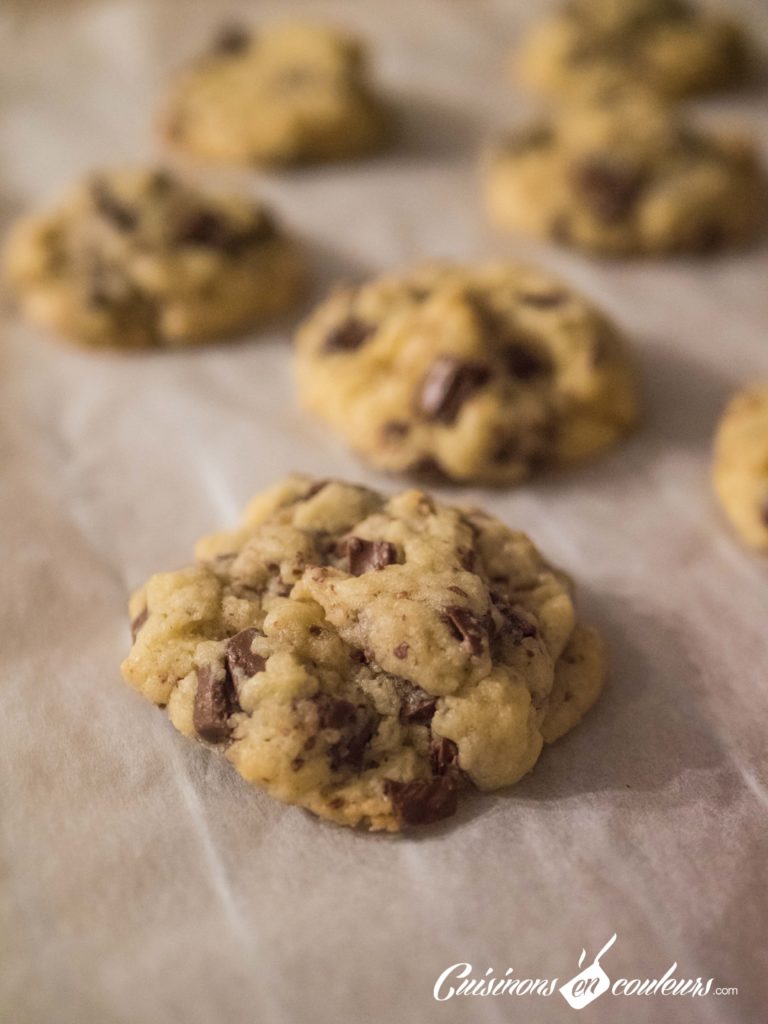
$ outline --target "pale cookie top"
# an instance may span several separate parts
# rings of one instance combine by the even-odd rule
[[[598,696],[605,675],[602,646],[595,632],[576,623],[569,580],[544,561],[529,539],[482,512],[445,506],[414,489],[389,498],[361,487],[297,476],[288,478],[251,502],[241,528],[200,541],[195,566],[154,576],[130,600],[135,643],[122,668],[126,680],[156,704],[167,707],[172,723],[182,732],[219,748],[246,779],[276,796],[338,823],[392,831],[452,815],[465,782],[487,790],[512,784],[532,768],[543,747],[574,726]]]
[[[234,163],[289,164],[351,158],[376,149],[387,139],[390,118],[369,84],[364,49],[359,41],[331,27],[288,22],[249,31],[236,25],[222,32],[211,48],[177,77],[164,108],[160,125],[166,139],[176,147],[203,158]]]
[[[207,194],[161,170],[127,169],[95,173],[76,186],[54,210],[22,219],[12,234],[6,252],[6,271],[28,316],[81,344],[122,348],[182,345],[232,331],[282,311],[296,299],[301,280],[301,263],[295,246],[278,229],[273,218],[263,205],[235,195]]]
[[[559,279],[525,266],[500,264],[473,267],[428,266],[335,291],[298,331],[296,364],[300,396],[305,407],[327,421],[364,458],[385,470],[442,476],[461,482],[513,483],[545,465],[575,462],[612,444],[632,426],[636,413],[634,377],[625,345],[613,323]]]
[[[705,92],[737,84],[747,77],[752,61],[746,36],[740,26],[726,18],[717,16],[686,0],[570,0],[553,16],[542,19],[531,31],[516,56],[516,67],[523,82],[532,88],[545,93],[568,94],[578,89],[604,85],[619,80],[639,82],[661,94],[673,97]]]
[[[487,174],[487,196],[490,216],[503,227],[548,238],[603,255],[614,256],[709,252],[751,240],[762,223],[765,201],[765,178],[753,143],[743,136],[707,129],[654,99],[646,90],[610,88],[564,105],[554,117],[510,133],[491,159]]]
[[[713,473],[714,486],[724,509],[744,541],[768,554],[768,382],[755,385],[740,392],[731,399],[723,415],[716,434]]]

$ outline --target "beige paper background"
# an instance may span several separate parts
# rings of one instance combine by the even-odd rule
[[[239,11],[254,19],[307,9],[358,29],[375,43],[381,79],[407,108],[406,138],[398,151],[365,163],[269,176],[206,175],[266,194],[312,247],[319,295],[334,276],[364,274],[426,257],[524,256],[562,273],[610,309],[634,337],[647,391],[647,423],[627,445],[594,465],[505,493],[470,490],[465,497],[529,531],[549,556],[579,579],[582,612],[605,630],[612,654],[611,685],[586,724],[544,755],[532,776],[509,792],[471,799],[455,820],[402,839],[359,835],[322,824],[247,787],[224,762],[176,735],[165,718],[121,683],[117,668],[128,643],[125,596],[151,572],[185,562],[198,535],[232,524],[248,498],[289,468],[347,477],[392,489],[396,485],[360,465],[296,409],[291,388],[288,322],[239,346],[129,358],[81,354],[6,316],[0,351],[1,688],[0,1020],[14,1024],[257,1024],[561,1022],[575,1014],[560,998],[432,1000],[435,976],[457,960],[522,976],[571,978],[583,945],[591,958],[615,930],[619,939],[602,963],[610,977],[655,977],[677,960],[677,977],[711,976],[740,995],[696,1000],[602,998],[578,1017],[588,1022],[758,1022],[768,1011],[766,928],[768,645],[768,566],[735,543],[711,497],[707,476],[712,425],[730,389],[768,371],[767,246],[706,262],[600,264],[563,251],[495,236],[484,223],[477,188],[476,154],[484,139],[523,110],[523,99],[502,80],[503,53],[535,5],[501,0],[408,0],[248,4],[136,0],[50,4],[6,0],[0,10],[0,213],[4,220],[54,194],[91,165],[150,158],[149,109],[170,69],[205,42],[212,25]],[[766,92],[756,90],[711,105],[714,116],[745,120],[768,146]],[[749,15],[766,41],[768,10],[757,0],[730,7]]]

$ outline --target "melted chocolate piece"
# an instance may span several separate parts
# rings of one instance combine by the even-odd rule
[[[482,620],[470,610],[460,605],[445,609],[442,619],[448,627],[451,633],[472,656],[481,656],[484,649],[484,642],[487,637],[487,631]]]
[[[353,575],[358,576],[370,571],[379,570],[396,561],[396,549],[391,543],[384,541],[369,541],[353,536],[342,542],[343,551],[349,559],[349,570]]]
[[[403,642],[393,649],[394,656],[401,660],[406,659],[409,651],[409,645],[407,642]]]
[[[391,801],[393,810],[404,825],[415,825],[431,823],[453,815],[457,806],[457,786],[455,778],[449,774],[426,780],[416,780],[409,782],[401,782],[389,779],[384,780],[384,791]]]
[[[349,352],[354,351],[361,347],[376,330],[373,326],[365,323],[353,316],[349,318],[330,332],[325,341],[323,351],[327,353],[334,352]]]
[[[458,769],[458,748],[455,742],[442,736],[433,735],[430,750],[430,758],[433,771],[436,775],[445,775]]]
[[[436,710],[437,698],[417,685],[396,676],[394,682],[396,691],[401,703],[399,715],[401,721],[423,724],[429,724]]]
[[[138,223],[138,215],[137,211],[113,195],[104,181],[96,180],[91,187],[91,195],[93,203],[99,214],[120,230],[126,232],[134,230]]]
[[[575,188],[594,216],[604,224],[613,224],[625,220],[632,211],[646,182],[645,173],[640,169],[612,161],[608,158],[596,157],[579,165],[573,170],[572,179]]]
[[[524,304],[540,309],[552,309],[560,307],[567,301],[568,297],[566,293],[561,291],[553,290],[548,292],[531,292],[525,293],[520,296],[520,301]]]
[[[251,41],[251,35],[245,27],[239,24],[232,24],[224,27],[217,35],[212,46],[212,51],[221,54],[235,54],[244,52],[249,46]]]
[[[235,228],[215,212],[203,210],[194,215],[181,225],[175,238],[179,244],[199,246],[219,250],[230,255],[236,255],[248,246],[257,244],[274,236],[274,224],[266,214],[262,214],[254,224],[245,228]]]
[[[251,651],[251,646],[255,637],[264,635],[261,631],[255,628],[248,628],[239,632],[229,640],[226,652],[226,661],[228,670],[236,686],[247,679],[264,670],[266,663],[265,658]]]
[[[226,742],[230,738],[229,718],[238,708],[232,680],[224,665],[214,666],[207,665],[197,669],[198,684],[194,702],[193,715],[194,728],[201,738],[211,743],[217,744]]]
[[[435,359],[429,368],[422,382],[417,401],[418,410],[428,419],[448,424],[454,423],[463,405],[473,392],[487,382],[490,376],[489,368],[480,363],[463,360],[453,356],[444,355]]]
[[[503,618],[502,635],[511,637],[514,643],[519,643],[524,639],[531,638],[537,636],[537,627],[515,611],[511,606],[507,598],[503,595],[493,592],[489,595],[494,605]]]
[[[545,353],[523,343],[514,342],[506,345],[504,352],[504,358],[509,374],[518,380],[526,380],[551,374],[552,365],[548,357]]]
[[[369,707],[357,705],[343,699],[334,697],[328,694],[318,693],[312,699],[317,708],[319,729],[332,729],[341,732],[339,740],[331,745],[328,750],[330,766],[334,772],[348,766],[359,772],[362,768],[366,749],[376,731],[378,718]]]

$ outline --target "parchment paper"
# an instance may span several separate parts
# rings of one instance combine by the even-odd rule
[[[187,562],[197,536],[235,523],[247,498],[290,469],[355,479],[392,490],[397,485],[361,465],[295,408],[289,364],[290,321],[235,345],[131,358],[77,353],[7,315],[0,353],[2,891],[1,1020],[18,1024],[446,1022],[570,1021],[576,1013],[559,996],[433,999],[435,978],[453,963],[564,983],[616,932],[619,938],[602,963],[610,978],[657,978],[676,960],[676,977],[711,977],[739,995],[686,998],[604,996],[578,1014],[587,1022],[759,1022],[768,1012],[766,776],[768,565],[735,542],[711,496],[707,474],[713,423],[730,389],[768,371],[766,247],[703,262],[601,264],[563,251],[497,236],[483,222],[477,179],[477,153],[486,138],[522,113],[526,101],[503,80],[504,52],[537,4],[483,0],[398,0],[307,4],[109,0],[97,3],[5,2],[0,12],[0,172],[3,220],[50,198],[91,166],[152,158],[151,107],[173,67],[205,44],[213,27],[236,13],[254,20],[307,10],[365,33],[375,47],[381,82],[406,109],[406,134],[399,151],[355,165],[264,176],[199,171],[203,179],[262,192],[310,245],[316,269],[315,300],[335,277],[363,275],[424,258],[526,257],[560,272],[604,305],[632,334],[645,380],[648,416],[637,437],[598,463],[507,492],[469,491],[462,497],[529,531],[549,557],[578,579],[582,614],[605,630],[612,655],[611,685],[584,725],[546,753],[532,775],[508,792],[471,799],[454,820],[405,838],[360,835],[323,824],[248,787],[225,762],[177,735],[164,717],[122,683],[117,666],[127,650],[126,597],[149,573]],[[716,118],[743,120],[768,143],[766,92],[754,89],[708,105]],[[749,17],[766,40],[768,10],[757,0],[728,7]]]

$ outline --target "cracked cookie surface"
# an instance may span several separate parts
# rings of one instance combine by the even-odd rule
[[[534,26],[514,60],[520,80],[538,92],[561,95],[625,80],[639,81],[660,94],[671,97],[702,93],[737,84],[747,78],[752,60],[746,35],[736,22],[710,14],[683,0],[572,0],[558,12]]]
[[[369,84],[365,50],[359,41],[336,30],[317,25],[291,22],[273,25],[254,32],[236,26],[223,32],[210,50],[179,75],[161,116],[161,132],[171,145],[202,158],[239,164],[292,164],[353,158],[380,148],[390,134],[390,115]]]
[[[122,667],[125,679],[152,702],[166,708],[175,728],[222,751],[244,778],[283,800],[340,824],[392,831],[449,817],[470,783],[486,791],[513,784],[533,767],[543,747],[575,726],[599,695],[605,674],[602,644],[595,631],[576,622],[570,580],[546,563],[528,538],[483,512],[446,507],[416,489],[388,498],[362,487],[294,475],[253,500],[240,528],[199,542],[195,566],[154,576],[131,598],[134,644]]]
[[[755,148],[746,137],[701,129],[678,112],[655,101],[645,92],[610,90],[585,104],[571,103],[549,122],[535,123],[508,135],[493,154],[487,169],[487,201],[490,216],[501,228],[550,239],[603,256],[657,255],[681,253],[708,253],[752,240],[764,220],[765,179]]]
[[[164,171],[127,169],[94,174],[73,189],[57,209],[22,219],[13,232],[6,251],[6,272],[29,318],[84,346],[118,348],[177,347],[231,333],[288,310],[299,296],[303,274],[298,247],[278,229],[267,208],[235,195],[205,194]]]
[[[716,432],[713,474],[713,483],[722,506],[734,527],[745,542],[763,552],[768,554],[768,381],[748,388],[736,394],[727,405]]]
[[[620,334],[607,318],[559,280],[529,267],[503,264],[474,267],[429,266],[335,291],[315,312],[298,333],[296,365],[300,397],[305,407],[330,424],[364,459],[385,470],[429,477],[437,473],[458,482],[514,483],[544,465],[572,463],[607,447],[628,431],[635,419],[636,404],[632,367]]]

